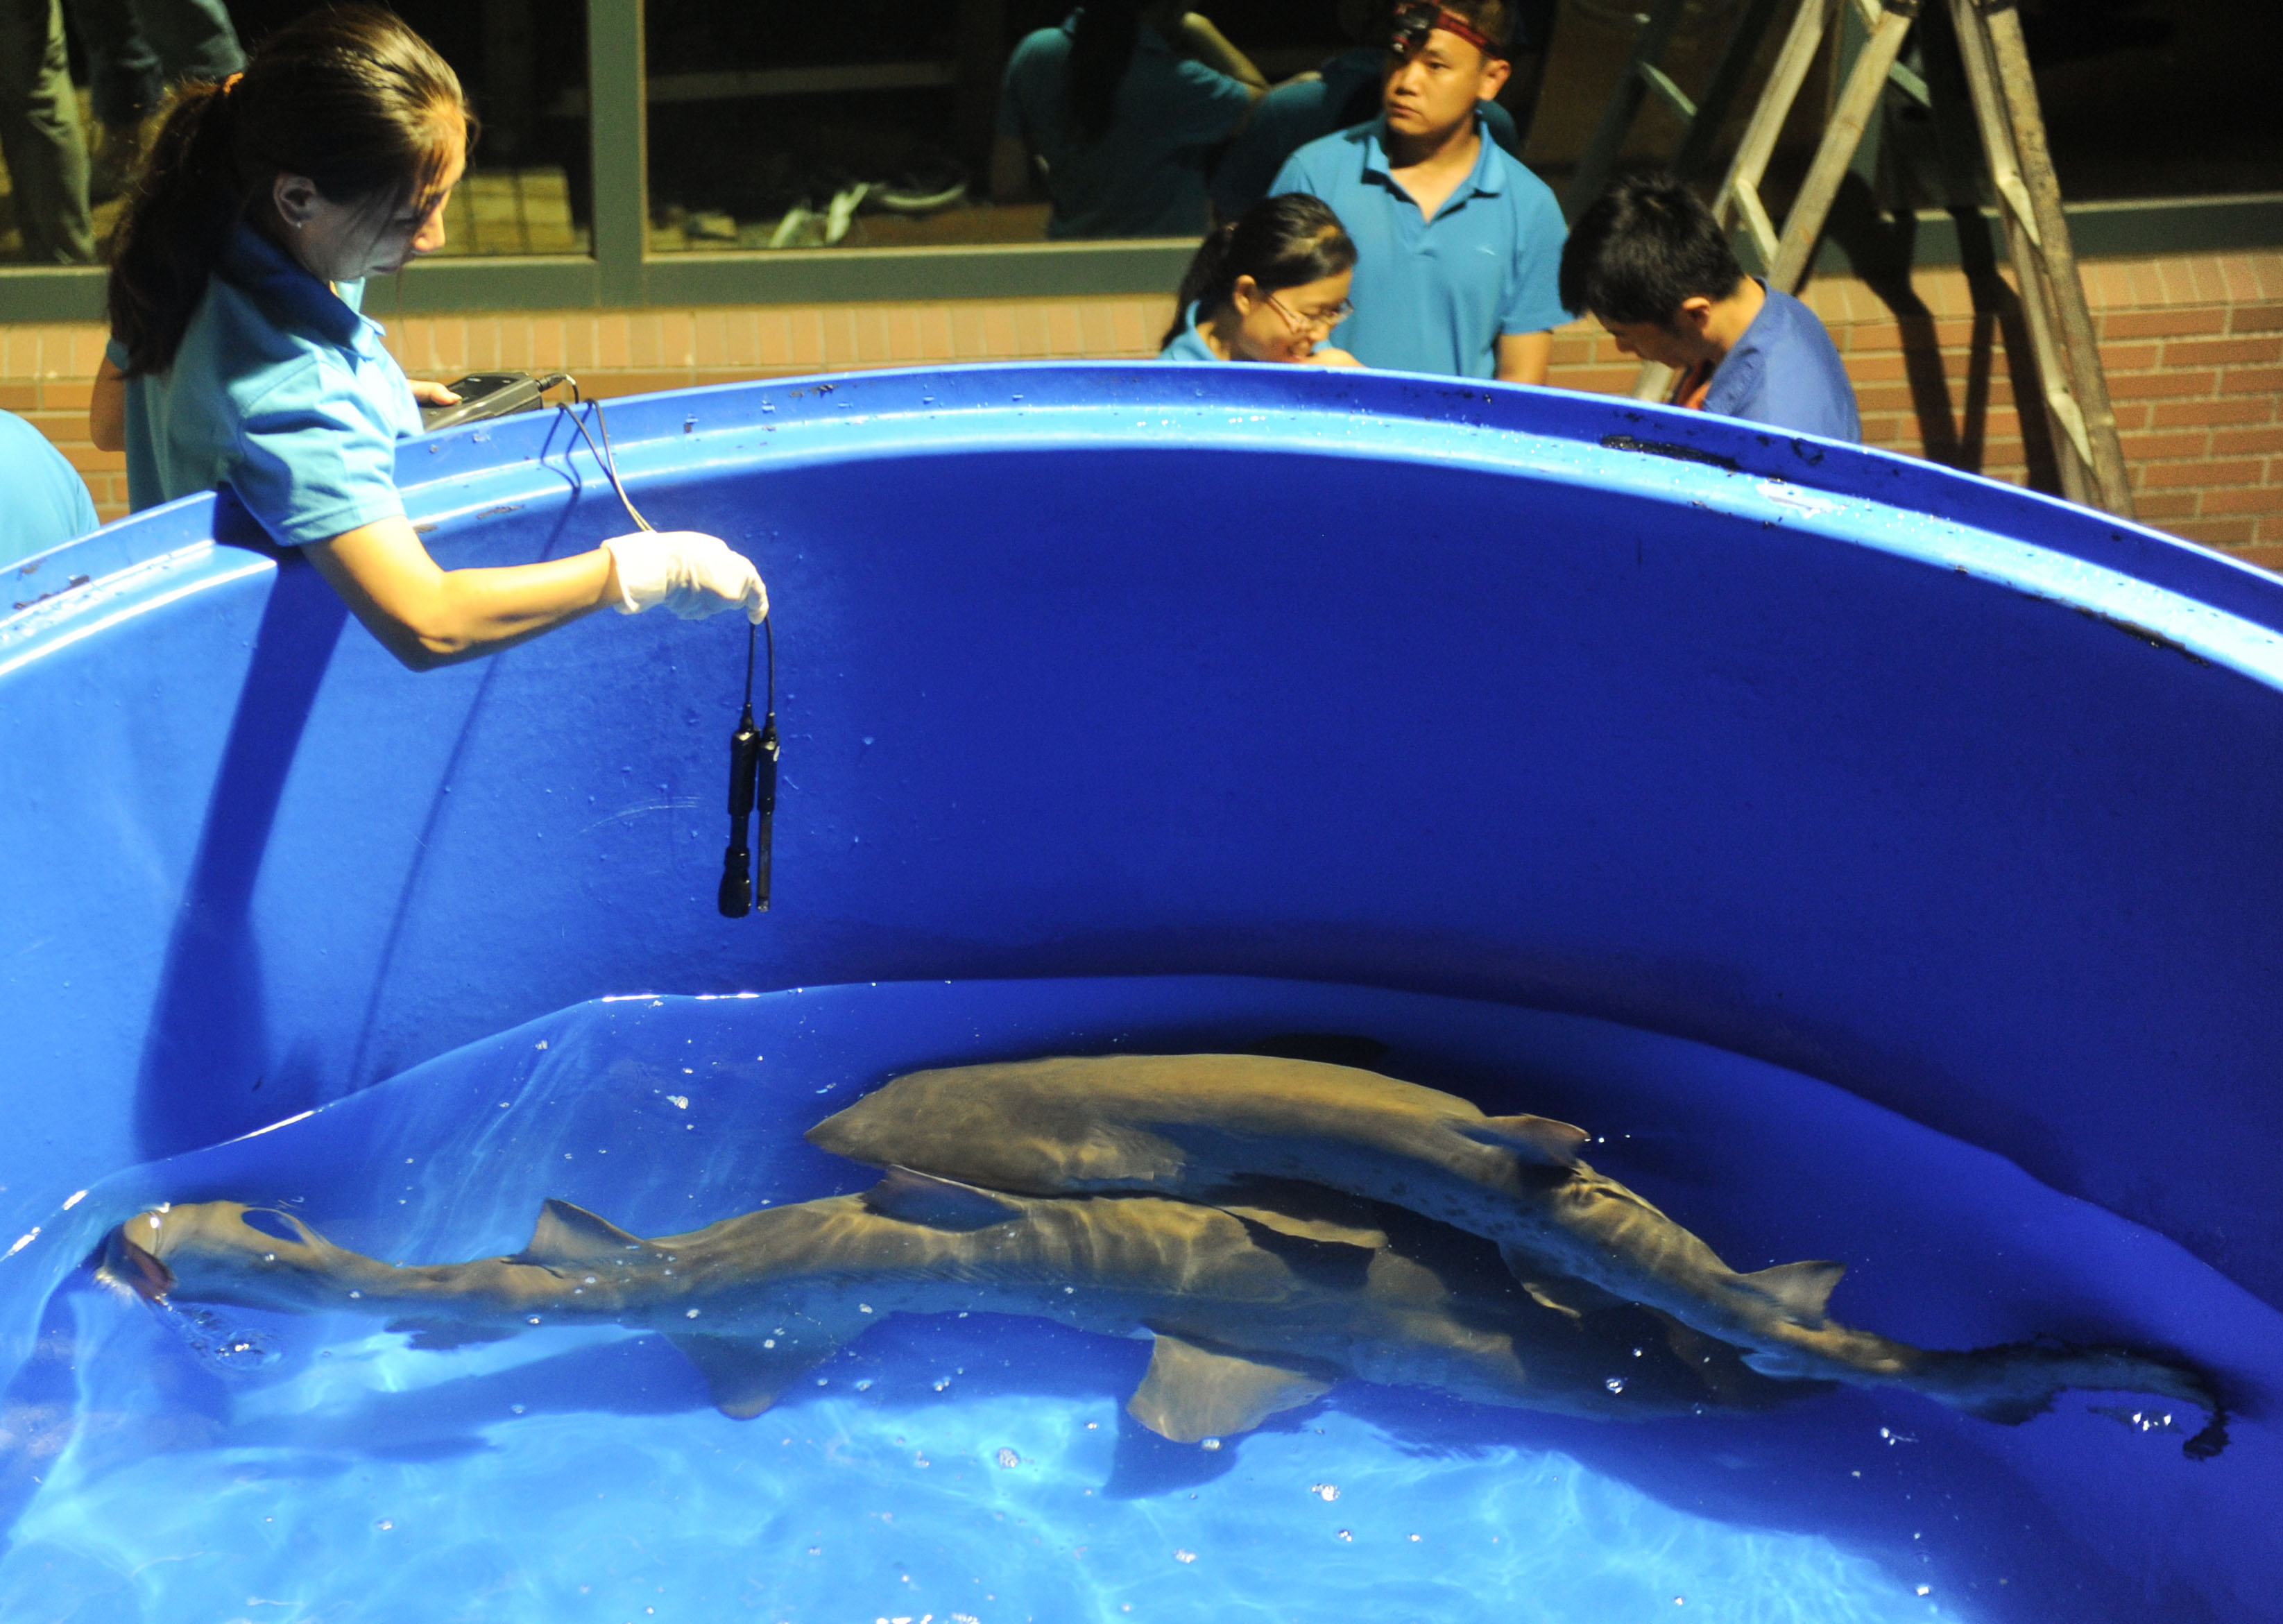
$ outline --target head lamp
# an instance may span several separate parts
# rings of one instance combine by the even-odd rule
[[[1430,34],[1439,28],[1475,45],[1488,57],[1504,59],[1505,50],[1466,20],[1434,4],[1434,0],[1401,0],[1391,15],[1391,31],[1389,49],[1397,58],[1406,60],[1422,48]]]

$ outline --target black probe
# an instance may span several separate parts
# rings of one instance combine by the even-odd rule
[[[718,900],[719,912],[727,917],[742,917],[757,907],[765,912],[769,907],[774,816],[780,744],[774,711],[774,629],[765,618],[760,628],[750,627],[745,693],[738,724],[732,737],[729,804],[731,825]],[[756,729],[752,706],[755,632],[767,636],[769,676],[763,725]],[[753,847],[748,846],[749,823],[759,813],[759,838]]]

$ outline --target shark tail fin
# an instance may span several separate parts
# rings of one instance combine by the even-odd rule
[[[1525,1161],[1549,1167],[1574,1167],[1578,1164],[1580,1149],[1592,1136],[1573,1125],[1523,1114],[1490,1117],[1454,1125],[1461,1136],[1482,1144],[1514,1152]]]
[[[647,1243],[584,1208],[559,1199],[550,1198],[544,1202],[529,1245],[510,1261],[545,1266],[596,1262],[645,1249]]]
[[[1151,1361],[1144,1379],[1127,1402],[1126,1410],[1151,1431],[1179,1443],[1249,1432],[1269,1415],[1309,1402],[1329,1390],[1332,1384],[1307,1372],[1212,1350],[1174,1336],[1157,1332]]]
[[[1827,1321],[1828,1297],[1844,1273],[1846,1265],[1836,1261],[1810,1261],[1780,1265],[1738,1277],[1748,1286],[1775,1303],[1788,1319],[1804,1329],[1820,1329]]]
[[[923,1227],[962,1232],[993,1227],[1022,1217],[1025,1210],[1019,1202],[989,1191],[896,1166],[861,1198],[866,1208],[876,1214]]]
[[[750,1419],[767,1410],[789,1385],[838,1350],[838,1343],[826,1339],[769,1347],[758,1338],[694,1334],[669,1336],[668,1340],[698,1369],[719,1410],[734,1419]]]

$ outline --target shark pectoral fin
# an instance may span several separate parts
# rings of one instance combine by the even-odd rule
[[[769,1409],[783,1391],[803,1374],[837,1350],[837,1342],[811,1340],[800,1346],[765,1347],[760,1339],[672,1334],[666,1339],[692,1362],[705,1378],[717,1409],[735,1419],[751,1419]]]
[[[510,1330],[443,1319],[412,1316],[391,1320],[385,1324],[384,1331],[408,1336],[409,1347],[425,1351],[439,1351],[503,1339],[515,1333]]]
[[[962,1232],[989,1228],[1021,1218],[1025,1210],[1020,1203],[990,1191],[893,1166],[878,1183],[860,1198],[867,1209],[880,1215],[932,1229]]]
[[[590,1212],[566,1201],[550,1198],[544,1202],[531,1240],[523,1252],[505,1261],[542,1266],[597,1262],[645,1249],[646,1242]]]
[[[1776,1304],[1791,1322],[1805,1329],[1821,1329],[1827,1319],[1828,1296],[1844,1273],[1846,1265],[1836,1261],[1810,1261],[1780,1265],[1737,1277],[1747,1285]]]
[[[1576,1126],[1530,1115],[1486,1117],[1479,1121],[1454,1124],[1461,1135],[1479,1144],[1513,1151],[1527,1161],[1551,1167],[1577,1167],[1579,1151],[1592,1137]]]
[[[124,1224],[113,1230],[100,1250],[96,1277],[104,1283],[130,1291],[148,1302],[161,1302],[175,1284],[175,1275],[157,1256],[129,1239]]]
[[[1390,1243],[1383,1230],[1315,1215],[1296,1214],[1268,1207],[1222,1204],[1220,1209],[1237,1218],[1288,1237],[1332,1245],[1342,1245],[1373,1251],[1384,1250]]]
[[[1250,1431],[1271,1414],[1307,1403],[1329,1390],[1332,1384],[1304,1372],[1236,1355],[1216,1353],[1163,1332],[1157,1334],[1152,1359],[1143,1381],[1128,1401],[1126,1410],[1149,1429],[1175,1442],[1190,1442]]]
[[[1526,1294],[1541,1306],[1576,1318],[1590,1313],[1622,1305],[1627,1300],[1585,1280],[1560,1272],[1527,1247],[1513,1244],[1502,1244],[1499,1251],[1507,1266]]]
[[[1624,1305],[1625,1300],[1588,1282],[1568,1277],[1525,1276],[1517,1272],[1516,1278],[1525,1293],[1539,1305],[1576,1319],[1588,1314]]]

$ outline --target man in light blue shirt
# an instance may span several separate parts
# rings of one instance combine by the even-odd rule
[[[1385,41],[1352,48],[1325,61],[1316,72],[1277,84],[1260,100],[1243,133],[1233,141],[1214,171],[1210,189],[1215,209],[1221,219],[1235,219],[1264,198],[1288,158],[1308,143],[1377,117],[1388,59]],[[1519,157],[1521,142],[1513,117],[1496,100],[1478,103],[1483,131],[1507,152]]]
[[[1479,105],[1495,97],[1508,75],[1504,41],[1511,27],[1504,0],[1410,0],[1398,6],[1379,120],[1313,142],[1291,156],[1271,187],[1271,194],[1307,191],[1330,205],[1358,246],[1351,316],[1342,331],[1341,344],[1366,366],[1536,384],[1543,383],[1551,358],[1552,330],[1570,319],[1556,286],[1564,227],[1551,190],[1484,133]]]
[[[1815,315],[1794,297],[1744,274],[1712,213],[1685,184],[1668,174],[1629,176],[1615,183],[1581,215],[1562,256],[1562,293],[1565,301],[1593,313],[1625,352],[1679,371],[1673,403],[1833,439],[1860,441],[1859,418],[1851,382],[1834,344]]]
[[[0,566],[9,566],[97,528],[97,519],[87,486],[61,453],[32,424],[15,415],[0,410]]]
[[[1041,161],[1053,208],[1047,232],[1050,239],[1202,236],[1210,222],[1205,178],[1210,152],[1240,129],[1266,85],[1258,70],[1202,17],[1159,3],[1136,7],[1128,0],[1098,0],[1090,16],[1084,7],[1057,27],[1037,30],[1019,41],[1005,71],[993,171],[993,196],[1004,203],[1025,194],[1032,160]],[[1074,117],[1072,81],[1090,62],[1116,69],[1118,55],[1095,39],[1081,48],[1081,30],[1123,35],[1130,28],[1133,41],[1118,78],[1097,85],[1079,82],[1074,91],[1087,117]]]

